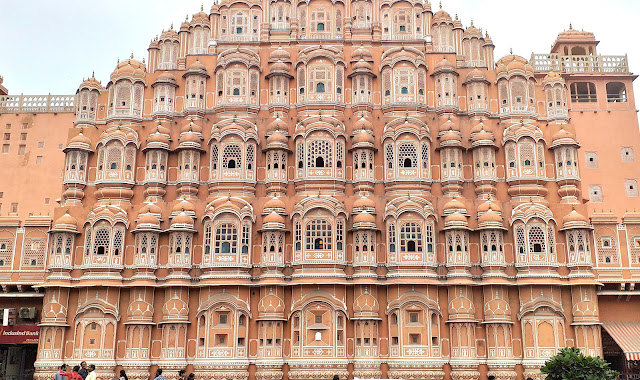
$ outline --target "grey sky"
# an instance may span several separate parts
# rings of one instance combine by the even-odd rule
[[[0,0],[0,24],[3,34],[0,50],[0,73],[10,94],[72,94],[83,79],[95,71],[96,78],[106,84],[118,58],[125,59],[133,52],[136,59],[147,58],[147,48],[151,39],[172,24],[177,29],[187,14],[192,15],[200,10],[202,0]],[[488,31],[496,47],[495,54],[496,61],[512,48],[514,53],[529,58],[532,52],[543,53],[548,52],[558,33],[573,24],[573,28],[592,31],[601,42],[598,47],[599,54],[628,54],[632,72],[640,73],[640,45],[635,40],[637,33],[632,31],[640,17],[640,0],[634,0],[456,0],[443,0],[443,8],[453,16],[457,13],[466,27],[473,18],[475,26]],[[204,8],[207,13],[212,4],[211,0],[204,3]],[[435,13],[438,8],[438,0],[430,2]],[[640,85],[636,82],[634,88],[640,91]]]

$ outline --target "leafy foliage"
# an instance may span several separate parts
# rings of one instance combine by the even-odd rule
[[[620,376],[618,372],[609,368],[609,364],[603,358],[586,356],[578,348],[570,348],[568,347],[563,349],[555,356],[546,361],[541,370],[542,374],[547,374],[546,380],[615,380]]]

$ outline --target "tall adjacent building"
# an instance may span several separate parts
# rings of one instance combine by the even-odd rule
[[[61,362],[91,361],[105,377],[122,368],[133,378],[143,379],[158,366],[172,379],[182,367],[211,379],[325,379],[333,377],[440,379],[540,379],[539,366],[566,345],[607,358],[626,374],[635,371],[635,347],[624,338],[640,330],[635,282],[640,278],[640,206],[634,153],[640,146],[631,75],[626,56],[598,56],[594,34],[570,29],[559,34],[550,52],[525,58],[512,54],[494,61],[492,41],[486,33],[422,2],[224,1],[152,39],[147,60],[120,59],[105,87],[93,77],[82,82],[74,99],[75,121],[56,120],[69,135],[58,164],[64,165],[58,204],[47,232],[46,253],[33,269],[45,278],[33,283],[44,296],[35,377],[45,380]],[[11,234],[28,229],[28,217],[0,230],[12,248]],[[29,247],[5,255],[26,263]],[[2,108],[0,120],[28,111]]]

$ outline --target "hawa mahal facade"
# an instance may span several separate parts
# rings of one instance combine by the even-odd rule
[[[0,128],[5,126],[1,174],[8,179],[17,166],[29,174],[34,193],[24,194],[20,185],[5,186],[0,219],[0,270],[5,306],[15,294],[38,308],[40,333],[34,377],[48,379],[61,362],[93,362],[104,377],[124,368],[131,379],[145,379],[159,366],[171,380],[185,366],[203,379],[297,380],[359,377],[414,379],[541,379],[539,367],[562,347],[575,345],[589,355],[619,357],[621,366],[632,372],[637,358],[623,342],[624,331],[640,331],[636,282],[640,280],[640,207],[636,158],[640,145],[631,74],[625,56],[598,56],[594,34],[570,29],[559,34],[550,52],[525,58],[512,54],[495,61],[489,35],[426,3],[407,1],[224,1],[153,38],[145,60],[120,60],[105,87],[93,77],[82,82],[75,96],[0,96]]]

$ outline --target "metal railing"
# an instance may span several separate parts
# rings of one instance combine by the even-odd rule
[[[617,73],[628,74],[629,71],[627,55],[571,55],[549,54],[537,54],[533,53],[531,57],[530,62],[535,71],[543,72],[556,71],[567,73]]]
[[[35,113],[58,112],[75,112],[75,95],[6,95],[0,97],[0,113],[17,113],[28,112]]]

